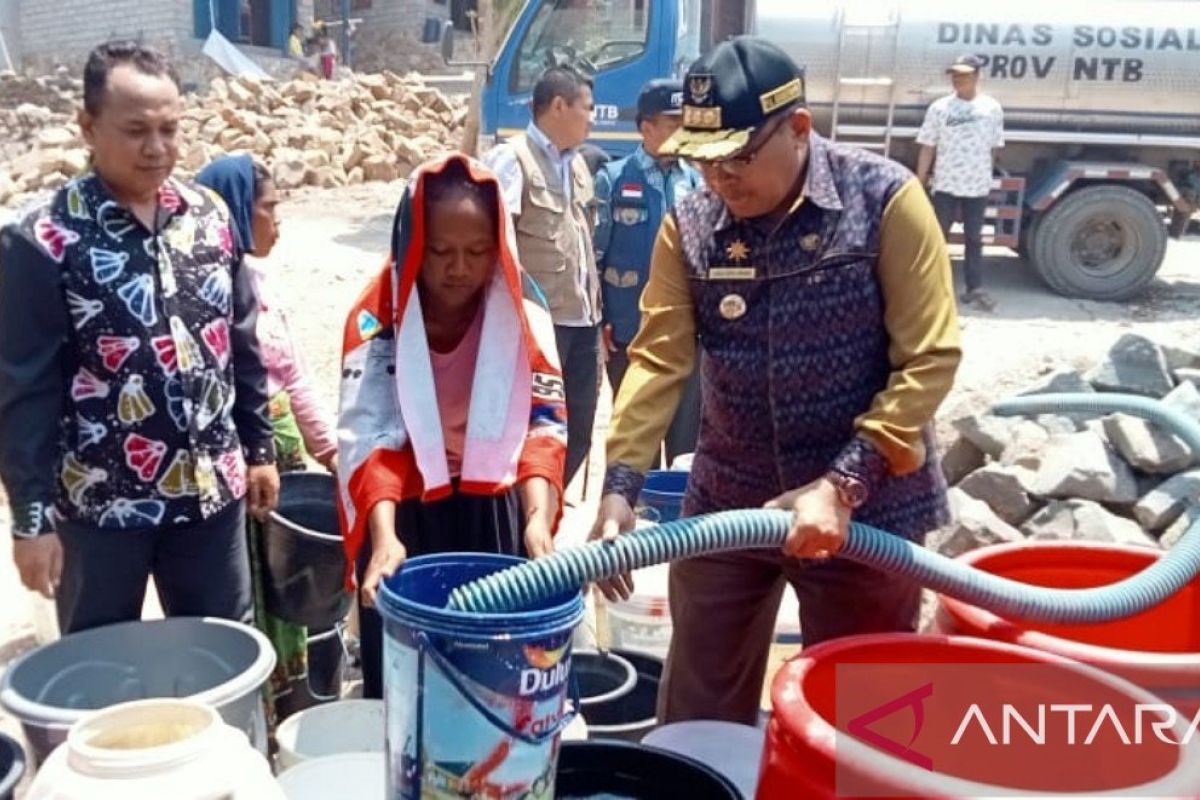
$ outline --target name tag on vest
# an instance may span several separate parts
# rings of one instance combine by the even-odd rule
[[[754,280],[757,276],[757,270],[753,267],[710,267],[707,274],[708,280]]]

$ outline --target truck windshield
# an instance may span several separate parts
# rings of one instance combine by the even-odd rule
[[[677,32],[676,59],[673,65],[673,70],[676,76],[682,78],[691,64],[701,56],[701,0],[681,0]]]
[[[646,51],[650,0],[544,0],[540,5],[519,46],[511,88],[515,92],[530,91],[540,74],[551,64],[573,62],[587,69],[602,71],[637,58]]]

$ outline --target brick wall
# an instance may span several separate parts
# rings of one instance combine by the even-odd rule
[[[314,17],[314,10],[315,0],[296,0],[295,6],[296,8],[296,22],[304,26],[306,30],[310,27]]]
[[[364,20],[359,30],[397,32],[420,38],[426,17],[450,18],[449,0],[444,5],[428,0],[351,0],[351,17]],[[341,0],[312,0],[318,17],[325,19],[340,19]]]
[[[78,64],[92,47],[111,38],[140,38],[145,42],[159,47],[170,55],[177,55],[182,45],[193,37],[192,0],[21,0],[19,18],[21,48],[25,65],[36,68],[61,63]]]
[[[412,70],[433,71],[444,67],[436,45],[423,45],[421,39],[426,18],[431,17],[449,19],[450,13],[449,0],[444,5],[430,0],[351,0],[351,18],[363,20],[357,27],[353,45],[355,69],[372,73],[386,69],[402,73]],[[341,0],[315,0],[314,10],[318,19],[341,20]]]

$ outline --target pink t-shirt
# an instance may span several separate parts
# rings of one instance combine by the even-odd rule
[[[439,353],[430,349],[431,362],[449,470],[451,477],[458,477],[461,472],[473,380],[481,337],[483,310],[483,305],[461,341],[451,352]]]
[[[310,455],[321,461],[337,452],[337,443],[334,423],[319,399],[306,364],[295,346],[284,309],[273,291],[267,275],[259,265],[248,260],[244,263],[248,268],[258,303],[256,332],[263,361],[266,368],[268,397],[273,397],[282,390],[288,393],[291,409]]]

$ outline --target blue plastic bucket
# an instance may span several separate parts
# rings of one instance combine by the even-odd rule
[[[522,562],[517,557],[459,552],[412,558],[381,587],[379,609],[385,621],[384,672],[388,765],[386,800],[407,800],[432,796],[478,796],[548,800],[553,799],[559,736],[574,716],[566,704],[571,684],[571,637],[584,612],[581,591],[556,596],[520,613],[497,615],[453,611],[445,608],[451,591],[460,585]]]
[[[656,523],[665,523],[679,518],[683,499],[687,486],[689,472],[681,470],[653,470],[647,473],[639,499],[639,512],[643,518]]]

